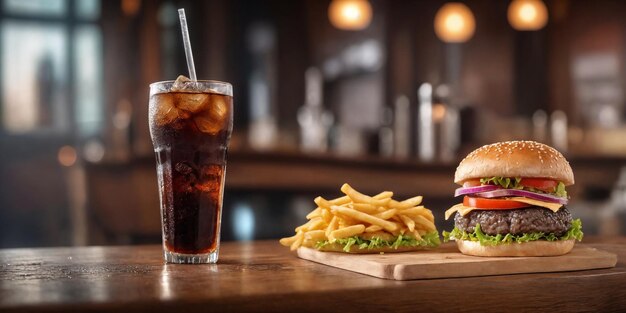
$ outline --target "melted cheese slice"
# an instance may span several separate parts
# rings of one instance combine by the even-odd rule
[[[463,203],[458,203],[460,204],[455,205],[447,210],[445,212],[445,220],[448,220],[450,216],[457,212],[463,216],[464,216],[471,211],[477,209],[473,207],[464,206]]]
[[[510,200],[529,204],[531,205],[543,207],[549,209],[554,212],[557,212],[562,206],[562,204],[549,202],[542,201],[523,197],[514,197],[510,198],[507,198]]]
[[[562,206],[561,204],[557,203],[546,202],[538,200],[521,197],[512,197],[506,199],[509,200],[520,202],[532,205],[546,208],[556,213]],[[450,216],[457,212],[462,216],[464,216],[474,210],[482,210],[477,208],[473,207],[466,206],[461,203],[456,205],[445,211],[445,219],[448,220]]]

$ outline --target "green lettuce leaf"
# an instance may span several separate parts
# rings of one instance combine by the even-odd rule
[[[563,182],[559,182],[558,186],[555,189],[554,194],[560,197],[564,197],[565,198],[567,197],[567,193],[565,189],[565,186]]]
[[[583,239],[582,224],[580,218],[572,221],[571,225],[567,232],[562,236],[558,237],[553,233],[545,233],[541,232],[533,233],[526,233],[519,235],[508,234],[504,235],[499,234],[494,236],[483,233],[478,223],[476,226],[474,232],[470,233],[461,230],[455,227],[451,232],[444,231],[442,234],[445,242],[452,240],[459,240],[478,241],[483,246],[488,246],[513,243],[514,242],[521,243],[540,240],[552,241],[563,240],[569,240],[574,239],[580,241]]]
[[[560,238],[562,240],[566,240],[575,239],[579,241],[581,241],[584,235],[582,231],[582,223],[580,219],[577,219],[572,221],[572,226],[568,230],[565,235]]]
[[[509,189],[522,189],[519,185],[521,178],[498,177],[493,177],[489,178],[481,178],[480,181],[482,185],[494,185]]]
[[[380,238],[364,239],[357,236],[339,239],[333,242],[344,246],[343,250],[349,252],[352,246],[357,245],[359,249],[371,249],[389,247],[396,249],[400,247],[412,247],[416,246],[429,247],[437,247],[440,243],[439,233],[435,231],[423,235],[421,240],[418,240],[412,237],[408,236],[399,235],[395,240],[387,241]],[[315,247],[319,249],[331,243],[326,240],[317,242]]]

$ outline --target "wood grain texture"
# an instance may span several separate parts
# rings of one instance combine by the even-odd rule
[[[381,279],[302,260],[274,241],[223,244],[218,265],[167,265],[163,263],[161,246],[140,246],[28,249],[0,250],[0,312],[206,312],[210,311],[243,312],[402,312],[428,311],[435,312],[466,312],[531,311],[540,312],[567,311],[617,311],[626,308],[626,245],[594,243],[593,247],[618,254],[617,267],[607,269],[571,272],[399,281]]]
[[[324,252],[304,247],[298,248],[298,257],[323,264],[381,278],[399,280],[467,277],[531,273],[557,272],[596,269],[608,268],[616,266],[617,258],[615,254],[578,244],[568,255],[548,257],[475,257],[461,254],[453,243],[447,243],[436,249],[406,253],[364,254],[360,255],[331,252]]]

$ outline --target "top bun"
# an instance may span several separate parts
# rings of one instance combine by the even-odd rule
[[[483,146],[475,150],[462,160],[456,170],[454,182],[460,184],[468,180],[491,177],[516,177],[539,178],[547,178],[562,182],[567,186],[574,184],[573,172],[568,162],[559,151],[549,146],[532,141],[508,141]]]

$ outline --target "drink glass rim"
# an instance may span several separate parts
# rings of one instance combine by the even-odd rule
[[[231,83],[221,81],[213,80],[198,80],[191,83],[198,83],[211,89],[211,92],[215,92],[221,94],[232,97],[233,96],[232,87]],[[154,94],[171,92],[170,90],[175,80],[167,80],[161,81],[154,82],[149,85],[150,89],[150,95]],[[153,88],[158,90],[157,92],[153,91]],[[182,91],[185,92],[194,92],[192,91]]]

